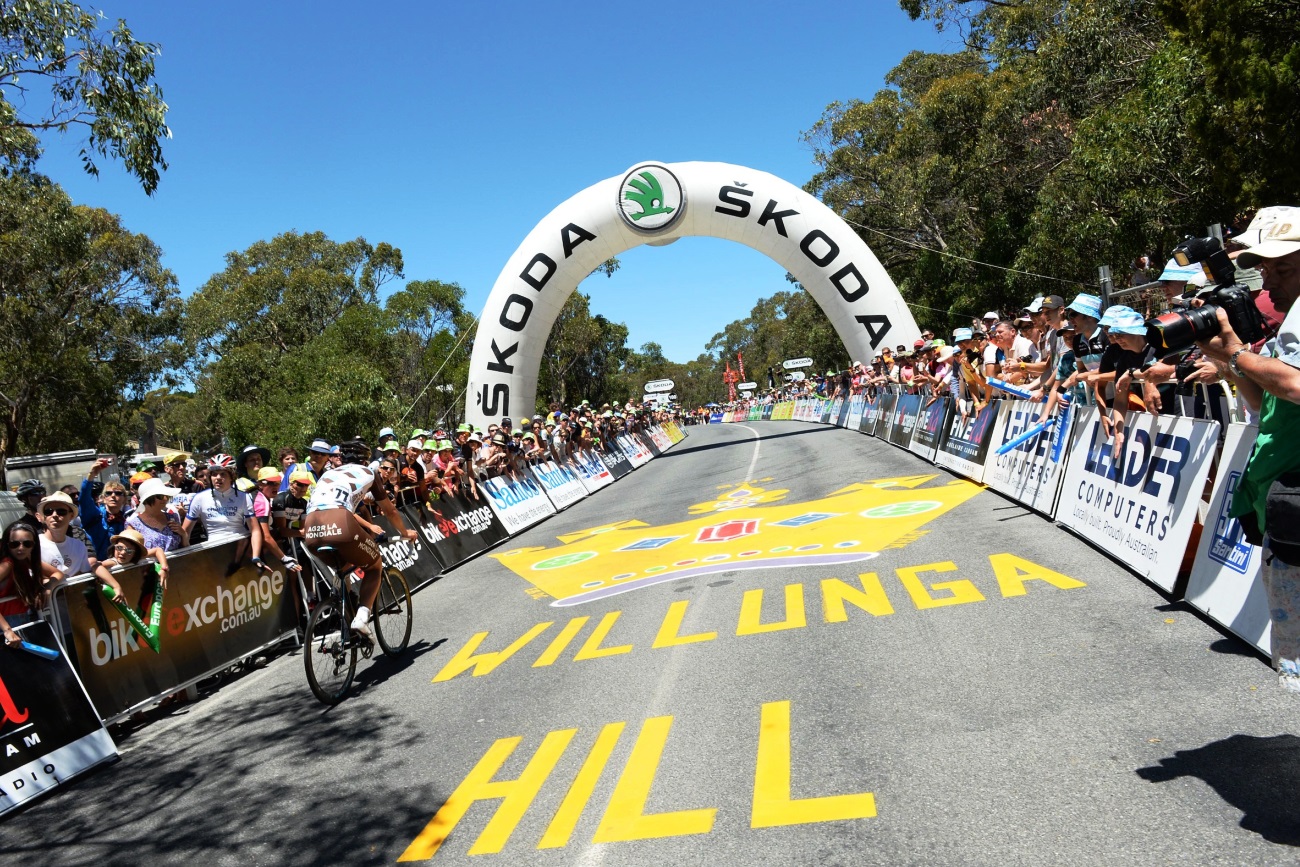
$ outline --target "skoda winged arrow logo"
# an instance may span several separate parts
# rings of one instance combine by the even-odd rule
[[[640,180],[633,178],[628,181],[628,185],[635,189],[624,192],[624,199],[638,204],[642,209],[640,213],[630,214],[632,219],[638,221],[646,217],[662,214],[670,214],[676,209],[663,206],[663,192],[661,184],[653,174],[647,171],[639,173]]]
[[[675,175],[662,165],[653,163],[645,163],[632,168],[624,177],[620,185],[618,206],[625,221],[630,226],[641,231],[656,231],[664,229],[675,223],[682,213],[684,202],[684,193],[681,185]]]

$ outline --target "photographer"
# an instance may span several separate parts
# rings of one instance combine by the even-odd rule
[[[1300,431],[1300,313],[1294,305],[1300,294],[1300,208],[1268,208],[1271,226],[1260,232],[1260,241],[1241,253],[1236,260],[1241,267],[1258,267],[1263,275],[1263,286],[1277,310],[1287,315],[1277,335],[1256,355],[1237,335],[1223,306],[1216,309],[1219,333],[1198,342],[1206,357],[1225,364],[1240,396],[1259,413],[1259,429],[1255,447],[1233,497],[1230,515],[1240,520],[1247,539],[1264,547],[1263,577],[1272,619],[1272,654],[1283,689],[1300,694],[1300,515],[1294,511],[1300,496],[1300,448],[1296,448],[1296,431]]]

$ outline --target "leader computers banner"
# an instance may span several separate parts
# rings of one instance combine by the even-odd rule
[[[1056,512],[1057,521],[1164,590],[1172,590],[1188,543],[1218,437],[1218,422],[1142,413],[1127,413],[1120,446],[1105,430],[1095,411],[1082,419],[1082,429],[1072,444]]]

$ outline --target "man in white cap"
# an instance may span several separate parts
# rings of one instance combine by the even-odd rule
[[[1259,428],[1254,450],[1232,497],[1231,516],[1239,519],[1248,539],[1269,549],[1263,560],[1263,577],[1272,618],[1271,651],[1282,688],[1300,695],[1300,508],[1300,485],[1295,484],[1300,462],[1296,431],[1300,431],[1300,312],[1295,303],[1300,296],[1300,207],[1279,207],[1262,210],[1242,237],[1255,243],[1236,257],[1240,268],[1258,267],[1263,276],[1263,287],[1277,311],[1287,314],[1277,334],[1257,355],[1236,335],[1223,308],[1217,310],[1220,333],[1198,344],[1207,356],[1223,365],[1244,400],[1259,413]]]

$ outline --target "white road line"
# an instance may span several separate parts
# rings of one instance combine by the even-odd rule
[[[753,481],[755,468],[759,457],[761,440],[758,431],[746,425],[737,425],[749,431],[754,435],[755,441],[755,446],[753,456],[749,465],[745,478],[740,481],[744,482]]]

